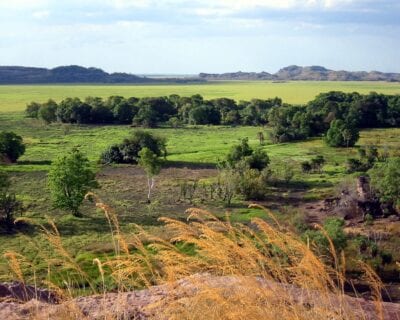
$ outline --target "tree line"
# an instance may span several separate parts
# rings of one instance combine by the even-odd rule
[[[165,97],[125,98],[121,96],[112,96],[106,99],[95,97],[88,97],[83,100],[76,98],[67,98],[58,103],[52,100],[42,103],[32,102],[26,106],[26,117],[41,119],[47,123],[55,122],[85,124],[132,124],[145,127],[155,127],[159,125],[170,125],[174,127],[187,124],[202,125],[263,125],[267,123],[267,115],[269,110],[274,107],[283,105],[282,100],[278,98],[264,100],[258,99],[237,102],[232,99],[222,98],[207,100],[199,94],[188,97],[183,97],[176,95]]]
[[[120,96],[112,96],[106,99],[95,97],[88,97],[83,100],[76,98],[67,98],[58,103],[52,100],[43,103],[31,102],[25,110],[28,117],[41,119],[47,123],[55,122],[85,124],[131,124],[144,127],[155,127],[159,125],[168,125],[174,127],[188,124],[199,125],[268,125],[272,128],[271,139],[275,142],[285,142],[295,140],[300,140],[315,136],[327,135],[334,146],[352,146],[358,140],[358,129],[365,128],[400,127],[400,95],[386,95],[373,92],[366,95],[332,91],[327,93],[321,93],[316,98],[305,105],[292,105],[283,103],[281,98],[265,99],[253,99],[249,101],[237,101],[227,98],[220,98],[207,100],[199,94],[188,97],[173,95],[163,97],[127,98]]]

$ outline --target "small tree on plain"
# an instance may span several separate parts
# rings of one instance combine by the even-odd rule
[[[17,199],[15,193],[11,192],[9,188],[10,186],[10,182],[8,176],[4,173],[0,171],[0,222],[3,222],[8,232],[13,228],[14,222],[14,218],[15,214],[22,212],[23,207],[22,202]]]
[[[139,153],[139,157],[140,157],[138,162],[139,164],[144,170],[146,172],[148,185],[148,192],[147,199],[148,203],[150,203],[151,193],[155,183],[154,177],[159,174],[159,173],[161,169],[161,163],[156,154],[152,152],[149,148],[145,147]]]
[[[13,163],[16,162],[19,157],[24,154],[25,150],[25,145],[23,144],[23,140],[21,136],[18,135],[13,132],[7,132],[3,131],[5,132],[0,132],[0,159],[2,155],[3,156],[4,156]]]
[[[48,183],[51,193],[53,203],[55,207],[69,211],[75,216],[81,216],[79,208],[87,192],[94,188],[98,187],[98,183],[95,179],[95,174],[91,168],[90,169],[89,161],[79,150],[75,149],[69,154],[60,157],[54,161],[48,175]]]

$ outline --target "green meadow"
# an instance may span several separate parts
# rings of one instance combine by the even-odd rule
[[[383,82],[316,82],[310,81],[283,82],[251,81],[246,82],[240,81],[233,81],[229,82],[211,82],[202,84],[140,85],[29,85],[12,85],[0,86],[0,112],[23,111],[27,103],[32,101],[43,102],[50,98],[59,101],[67,97],[75,97],[84,98],[88,96],[98,96],[104,98],[113,95],[144,97],[149,96],[160,96],[174,94],[178,94],[182,96],[189,96],[195,94],[201,94],[207,99],[225,97],[241,100],[249,100],[253,98],[267,98],[280,97],[285,102],[293,104],[302,104],[312,100],[318,93],[334,90],[348,92],[368,93],[374,91],[386,94],[400,94],[400,84]]]
[[[46,180],[47,173],[52,160],[76,147],[86,154],[97,172],[101,188],[95,191],[103,200],[115,209],[123,227],[128,229],[131,223],[137,223],[149,230],[159,230],[158,217],[165,216],[181,219],[185,217],[185,209],[194,206],[204,208],[222,216],[226,209],[221,201],[212,201],[201,196],[189,202],[179,198],[179,182],[185,180],[199,182],[200,193],[202,184],[215,181],[217,174],[216,165],[239,140],[247,137],[252,148],[260,145],[256,134],[261,131],[266,139],[262,148],[269,154],[272,168],[285,170],[284,164],[289,164],[294,170],[293,184],[288,188],[271,190],[271,198],[263,204],[271,204],[283,209],[297,201],[301,203],[318,200],[335,194],[337,187],[348,175],[345,169],[345,163],[348,158],[357,156],[357,149],[330,148],[319,138],[290,143],[272,144],[269,139],[269,127],[190,126],[177,129],[161,127],[150,131],[167,139],[168,154],[164,168],[157,180],[153,202],[150,206],[143,200],[146,196],[146,181],[143,172],[134,166],[119,165],[103,168],[98,162],[101,153],[112,144],[119,143],[135,129],[130,126],[119,125],[101,126],[54,124],[46,125],[39,120],[25,118],[23,114],[26,104],[32,101],[45,101],[50,98],[57,100],[72,96],[82,97],[93,96],[107,97],[111,95],[134,96],[138,97],[177,94],[184,96],[200,94],[206,98],[227,97],[239,100],[244,99],[278,97],[289,103],[305,103],[315,97],[318,93],[333,90],[365,92],[375,91],[390,94],[400,94],[400,84],[391,83],[347,82],[293,82],[283,83],[261,82],[216,82],[211,84],[183,85],[103,86],[82,85],[78,86],[0,86],[0,130],[12,131],[22,136],[26,145],[26,152],[15,165],[4,165],[0,168],[9,172],[15,192],[24,205],[25,211],[22,217],[31,221],[28,225],[47,222],[48,217],[55,221],[63,237],[65,246],[77,260],[87,261],[89,267],[95,254],[111,254],[109,230],[106,217],[89,202],[83,203],[84,218],[79,219],[52,207]],[[32,259],[39,254],[50,255],[51,249],[37,229],[30,227],[24,233],[12,236],[0,235],[0,253],[15,249]],[[400,148],[400,129],[363,130],[358,145],[374,144],[395,154]],[[235,198],[231,211],[233,221],[247,222],[254,216],[264,216],[260,210],[246,208],[248,203]],[[301,171],[301,162],[312,158],[322,154],[327,161],[323,172],[305,175]],[[0,281],[11,279],[5,260],[0,257]],[[286,220],[291,217],[277,210],[279,219]],[[45,274],[47,266],[43,265],[37,271]],[[26,234],[30,234],[31,240],[27,242]]]

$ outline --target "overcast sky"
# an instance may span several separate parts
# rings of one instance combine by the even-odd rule
[[[322,65],[332,69],[361,70],[374,70],[400,72],[400,0],[171,0],[0,0],[0,65],[16,65],[50,67],[74,64],[99,67],[109,72],[122,71],[133,73],[163,73],[186,74],[202,72],[259,71],[275,72],[280,68],[291,64],[304,65]]]

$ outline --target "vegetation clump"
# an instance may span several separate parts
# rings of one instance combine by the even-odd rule
[[[4,132],[0,132],[0,160],[7,160],[13,163],[17,161],[19,157],[23,155],[25,151],[25,146],[22,137],[12,132],[2,131]]]
[[[53,163],[48,174],[48,185],[50,190],[53,203],[56,208],[64,209],[71,212],[75,216],[79,217],[81,214],[79,208],[84,199],[85,195],[91,190],[98,187],[94,172],[90,166],[89,161],[78,149],[74,149],[70,154],[59,157]]]
[[[381,200],[392,203],[400,207],[400,158],[399,157],[395,158],[391,158],[381,165],[377,164],[368,172],[371,178],[371,183],[372,187],[376,190]]]
[[[10,187],[11,183],[7,174],[1,171],[0,172],[0,226],[4,225],[7,232],[11,232],[14,227],[14,219],[16,214],[22,213],[23,209],[22,202],[17,199],[15,192],[11,191]]]
[[[138,164],[140,157],[139,153],[143,148],[147,148],[149,150],[158,157],[166,157],[167,153],[166,146],[166,141],[164,138],[160,137],[154,135],[149,132],[141,130],[135,130],[131,136],[123,140],[121,144],[111,146],[106,150],[102,153],[100,161],[104,164],[119,163]]]

